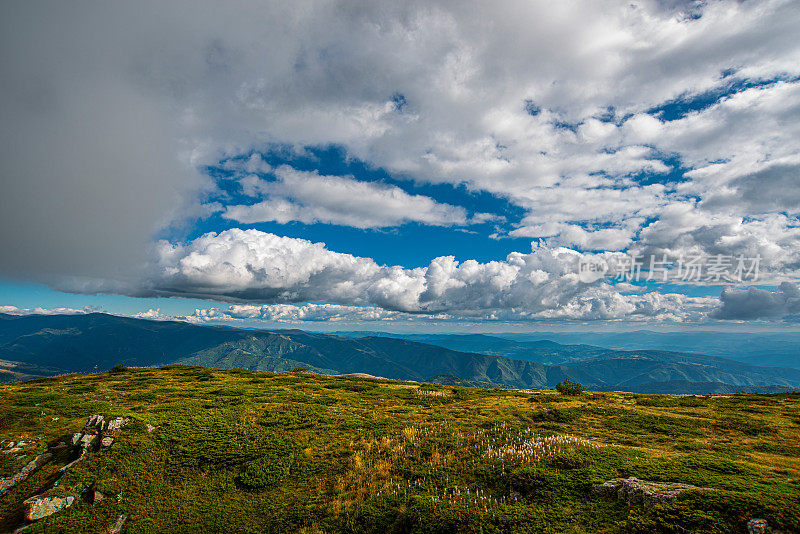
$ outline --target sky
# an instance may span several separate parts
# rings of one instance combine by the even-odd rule
[[[5,2],[0,5],[0,313],[108,313],[159,319],[317,329],[504,330],[653,328],[796,329],[800,320],[800,3],[789,0],[739,1],[507,1],[476,3],[438,1],[158,2]]]

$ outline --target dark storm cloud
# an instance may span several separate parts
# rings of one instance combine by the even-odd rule
[[[721,306],[711,314],[713,318],[732,320],[744,320],[785,317],[800,313],[800,291],[797,286],[788,282],[784,282],[779,285],[777,293],[757,288],[742,289],[725,288],[720,296]]]

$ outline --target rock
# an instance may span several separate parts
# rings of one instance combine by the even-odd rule
[[[712,489],[710,488],[702,488],[693,485],[671,482],[657,482],[641,480],[634,477],[628,478],[618,478],[612,479],[602,484],[593,484],[592,493],[605,497],[613,497],[626,502],[629,506],[641,504],[647,509],[657,503],[674,501],[680,493],[688,490],[699,489]]]
[[[107,422],[106,431],[112,432],[122,428],[122,427],[127,426],[130,422],[129,418],[118,417]]]
[[[77,445],[80,441],[83,436],[83,434],[79,432],[80,433],[77,433],[73,434],[72,439],[72,443],[73,445]]]
[[[159,428],[148,423],[146,426],[148,432],[151,433]]]
[[[103,426],[104,417],[101,415],[94,414],[96,415],[90,415],[87,422],[87,426],[91,427],[100,428]]]
[[[766,534],[771,532],[770,528],[767,521],[763,519],[753,518],[747,524],[747,528],[748,534]]]
[[[102,438],[101,443],[102,447],[109,447],[113,443],[114,439],[113,437],[106,437]]]
[[[92,496],[92,504],[95,505],[102,501],[106,497],[102,492],[95,490],[94,489]]]
[[[50,460],[54,456],[49,452],[44,452],[36,457],[30,462],[18,473],[12,477],[0,478],[0,496],[5,495],[8,491],[19,483],[25,480],[34,472]]]
[[[80,442],[81,447],[84,451],[90,449],[96,443],[98,435],[94,434],[86,434],[81,437]]]
[[[47,498],[33,497],[23,502],[28,506],[28,510],[25,517],[30,521],[36,521],[67,508],[71,506],[75,499],[71,496],[65,497],[53,497]]]
[[[118,518],[115,524],[108,530],[109,534],[119,534],[124,526],[127,520],[127,516],[121,514]]]

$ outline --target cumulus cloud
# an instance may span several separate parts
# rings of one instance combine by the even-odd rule
[[[380,321],[414,320],[417,316],[400,312],[386,310],[372,306],[351,306],[332,304],[307,303],[302,305],[283,304],[261,305],[232,305],[226,308],[214,308],[196,309],[194,313],[185,317],[187,321],[197,323],[235,321],[290,323],[309,322],[337,322],[350,323]]]
[[[548,223],[540,225],[524,226],[509,232],[512,237],[548,238],[547,243],[552,246],[561,246],[574,247],[584,250],[608,250],[613,251],[626,249],[632,242],[633,233],[630,229],[614,228],[586,229],[582,227],[565,223]]]
[[[800,290],[797,285],[787,282],[783,282],[778,287],[778,291],[774,292],[752,287],[747,289],[725,288],[720,296],[721,305],[712,313],[712,317],[720,319],[733,320],[744,320],[778,318],[800,314]]]
[[[171,318],[163,313],[162,315],[160,308],[151,308],[143,312],[140,312],[132,314],[131,317],[144,319],[157,320],[168,320]]]
[[[395,186],[359,181],[350,176],[322,176],[315,172],[300,171],[284,165],[274,170],[275,181],[268,181],[251,174],[242,179],[243,187],[247,194],[267,198],[253,205],[233,205],[225,208],[224,217],[243,223],[274,221],[284,224],[291,221],[298,221],[309,224],[318,222],[364,228],[380,228],[400,225],[410,221],[439,226],[467,225],[467,213],[463,208],[439,203],[427,196],[409,194]]]
[[[368,307],[413,314],[446,314],[462,317],[478,317],[491,320],[519,320],[549,318],[587,319],[614,319],[632,316],[682,318],[699,318],[706,302],[682,296],[653,293],[624,294],[612,285],[584,283],[578,275],[578,263],[585,255],[570,249],[534,246],[530,253],[511,253],[504,260],[482,263],[472,260],[458,262],[452,257],[437,257],[426,267],[412,269],[377,264],[374,260],[328,250],[324,244],[252,230],[233,229],[218,233],[209,233],[183,245],[161,241],[146,295],[196,297],[252,303],[288,304],[297,302],[324,301],[338,305],[357,306],[360,314]],[[292,308],[246,306],[234,309],[239,313],[281,313]],[[342,311],[339,307],[312,307],[303,309],[319,312]]]

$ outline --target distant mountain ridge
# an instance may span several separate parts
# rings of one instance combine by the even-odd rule
[[[675,389],[674,394],[698,389],[773,388],[793,389],[800,387],[800,370],[758,367],[718,357],[666,351],[621,351],[586,345],[562,345],[549,341],[526,343],[488,336],[413,335],[411,340],[385,336],[350,337],[293,330],[272,331],[196,325],[178,322],[145,320],[96,313],[81,315],[26,316],[0,315],[0,359],[24,365],[26,369],[48,368],[41,373],[102,371],[116,364],[131,366],[152,366],[176,363],[224,368],[240,367],[245,369],[282,372],[300,366],[325,374],[365,373],[394,379],[424,381],[436,380],[443,383],[530,388],[551,388],[565,377],[578,381],[592,389],[604,390]]]

